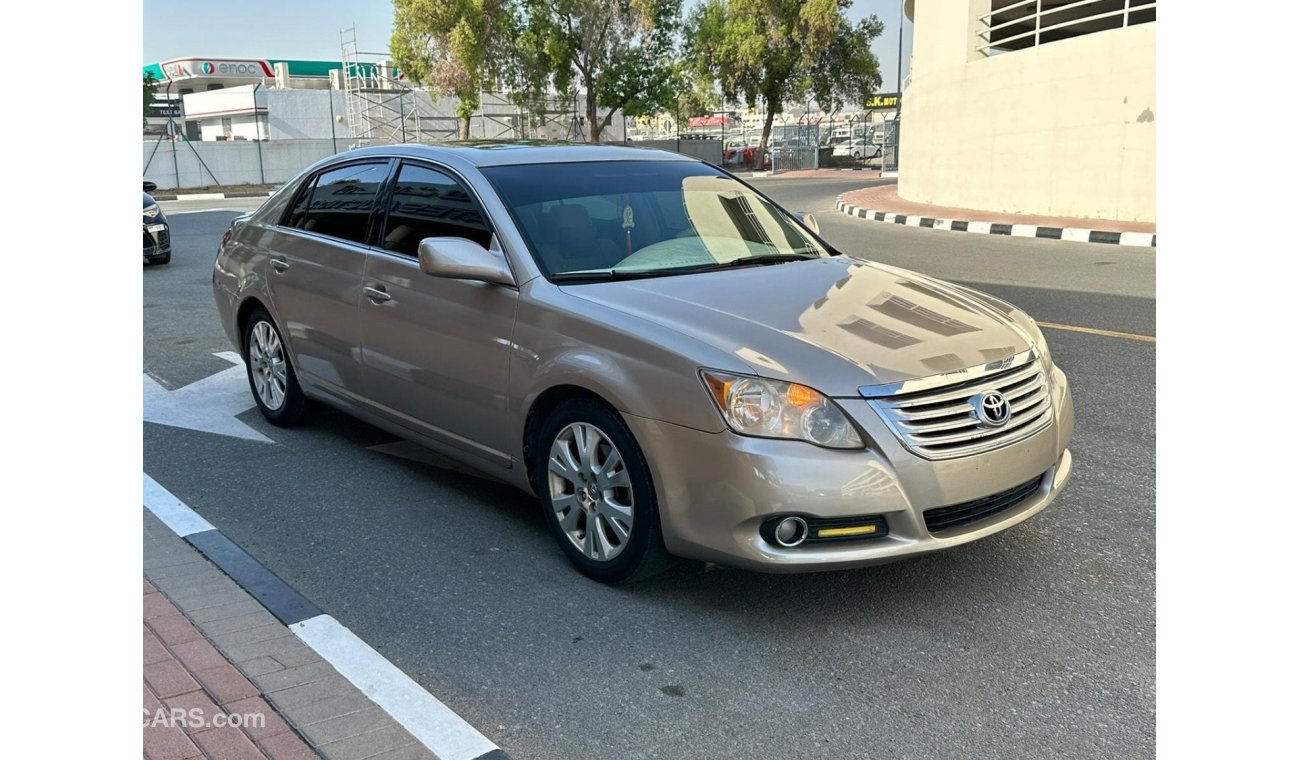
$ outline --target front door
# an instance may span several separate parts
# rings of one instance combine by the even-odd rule
[[[424,164],[403,162],[395,180],[381,234],[376,237],[379,249],[369,253],[361,303],[362,353],[370,399],[382,407],[378,411],[399,424],[501,466],[510,466],[508,434],[505,430],[509,350],[518,295],[517,289],[480,282],[432,277],[420,269],[417,256],[419,241],[429,237],[465,237],[487,247],[492,245],[493,232],[487,216],[471,192],[449,174]]]

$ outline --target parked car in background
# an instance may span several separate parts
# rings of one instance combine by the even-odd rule
[[[286,184],[254,213],[235,218],[220,245],[212,279],[219,320],[245,360],[253,399],[266,419],[281,426],[302,422],[315,402],[326,403],[535,494],[555,540],[578,570],[603,582],[620,582],[652,574],[671,554],[774,573],[861,567],[962,545],[1014,526],[1046,508],[1069,479],[1074,415],[1069,386],[1033,318],[999,298],[920,274],[842,255],[819,237],[814,220],[785,211],[753,187],[708,164],[669,152],[599,145],[484,145],[468,147],[375,146],[325,158]],[[429,504],[421,512],[453,525],[447,504]]]
[[[168,224],[165,215],[155,200],[149,193],[157,189],[154,182],[143,181],[143,257],[146,264],[168,264],[171,258],[171,244]]]
[[[850,157],[856,159],[869,158],[879,156],[881,151],[880,146],[874,145],[865,139],[857,138],[850,140],[846,140],[834,146],[833,155],[837,157]]]

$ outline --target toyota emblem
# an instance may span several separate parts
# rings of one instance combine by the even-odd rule
[[[1008,423],[1011,417],[1011,408],[1009,403],[1000,391],[993,390],[983,392],[973,400],[978,418],[985,426],[993,428],[1001,427]]]

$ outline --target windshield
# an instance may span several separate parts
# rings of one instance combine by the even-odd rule
[[[610,279],[619,276],[658,276],[832,255],[786,213],[750,189],[707,164],[683,161],[605,161],[593,162],[486,167],[481,170],[509,208],[544,274],[554,280]]]

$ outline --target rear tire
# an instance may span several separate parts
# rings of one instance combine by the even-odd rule
[[[250,389],[257,405],[264,417],[272,424],[283,427],[295,426],[306,420],[310,411],[310,405],[298,382],[282,337],[271,316],[265,309],[257,308],[248,317],[244,331],[243,352]]]
[[[657,500],[647,464],[638,444],[617,413],[595,399],[577,398],[562,402],[542,424],[534,450],[534,473],[546,520],[561,549],[578,570],[592,579],[611,585],[641,580],[662,572],[671,562],[663,543]]]

